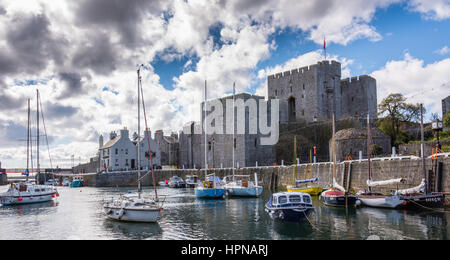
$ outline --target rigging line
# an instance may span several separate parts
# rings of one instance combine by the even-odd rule
[[[151,136],[149,134],[147,138],[147,142],[149,151],[149,157],[150,167],[152,174],[153,183],[156,199],[157,200],[158,200],[158,196],[156,187],[156,183],[154,173],[154,169],[152,161],[152,155],[150,141]],[[138,80],[140,84],[142,100],[143,110],[144,114],[144,118],[146,129],[144,133],[144,139],[146,133],[150,133],[148,131],[149,131],[146,113],[145,103],[144,99],[144,95],[142,86],[142,82],[141,79],[138,79]]]
[[[44,135],[46,139],[47,148],[49,157],[50,165],[51,168],[53,173],[52,157],[51,159],[51,156],[49,146],[48,137],[46,129],[45,119],[44,117],[43,108],[40,96],[40,92],[39,95],[39,100],[41,111],[41,115],[43,123],[44,129]]]

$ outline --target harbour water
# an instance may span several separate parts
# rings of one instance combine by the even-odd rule
[[[438,212],[413,212],[365,208],[347,210],[322,206],[315,198],[316,213],[308,223],[281,223],[272,221],[265,212],[264,207],[270,194],[266,191],[261,198],[230,199],[220,200],[200,200],[195,197],[193,189],[180,189],[158,188],[159,194],[166,196],[164,215],[159,224],[137,224],[116,222],[106,219],[102,211],[102,202],[122,193],[127,193],[129,189],[101,188],[70,188],[62,187],[58,189],[61,196],[55,201],[42,204],[7,207],[0,207],[0,239],[55,239],[59,240],[70,239],[125,239],[174,240],[202,240],[206,239],[251,240],[305,239],[309,240],[338,239],[353,239],[357,240],[370,238],[391,239],[425,239],[448,240],[450,214]],[[0,186],[0,193],[6,191],[7,186]],[[152,188],[146,188],[145,193],[152,194]]]

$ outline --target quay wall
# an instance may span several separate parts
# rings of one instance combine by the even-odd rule
[[[306,164],[295,166],[265,167],[235,169],[235,175],[251,175],[253,180],[254,173],[258,173],[258,178],[261,184],[267,189],[285,189],[287,185],[292,184],[294,179],[302,179],[314,177],[319,177],[319,184],[323,187],[327,187],[331,184],[333,167],[332,163],[320,163],[316,164]],[[407,180],[407,184],[400,184],[398,188],[402,189],[418,186],[423,178],[421,159],[397,159],[395,160],[375,160],[371,162],[372,175],[374,181],[398,178],[403,178]],[[84,176],[87,186],[104,187],[129,187],[136,186],[137,182],[137,172],[123,172],[121,173],[104,173],[93,175]],[[366,182],[368,174],[368,161],[353,161],[351,164],[351,187],[356,190],[366,188]],[[194,170],[155,170],[155,177],[156,183],[166,180],[175,175],[184,178],[188,175],[193,175],[204,176],[204,171]],[[443,163],[442,189],[446,192],[450,192],[450,157],[443,157],[438,160]],[[232,175],[232,169],[217,169],[213,170],[208,170],[208,174],[215,172],[217,176],[221,177]],[[340,163],[336,165],[337,181],[342,185],[342,176],[344,169],[344,163]],[[153,185],[152,176],[149,174],[143,178],[142,182],[144,186],[149,186]],[[426,159],[426,171],[430,170],[433,165],[433,159]],[[381,191],[385,192],[397,188],[397,185],[392,187],[385,187]]]

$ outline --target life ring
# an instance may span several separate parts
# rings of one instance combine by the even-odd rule
[[[210,188],[211,187],[211,183],[209,181],[205,181],[203,184],[204,188]]]

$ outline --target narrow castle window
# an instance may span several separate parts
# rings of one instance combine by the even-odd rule
[[[279,95],[278,94],[278,91],[276,89],[275,91],[275,96]]]
[[[255,149],[257,146],[257,140],[259,139],[255,138],[254,143]]]
[[[212,143],[210,142],[208,142],[208,148],[210,152],[212,148]]]
[[[236,149],[237,143],[236,138],[234,138],[234,149]]]
[[[305,84],[303,84],[303,90],[305,90]]]

